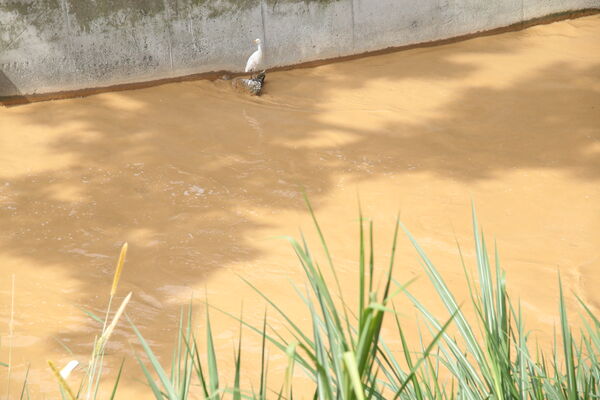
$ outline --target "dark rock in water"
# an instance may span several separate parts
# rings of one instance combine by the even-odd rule
[[[266,76],[264,71],[250,78],[237,78],[232,80],[232,87],[238,91],[245,94],[254,95],[260,95],[264,86],[265,77]]]

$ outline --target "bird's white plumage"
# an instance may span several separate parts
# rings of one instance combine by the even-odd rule
[[[255,42],[257,44],[258,48],[249,58],[246,65],[245,72],[252,72],[256,71],[259,65],[261,64],[263,56],[262,47],[260,39],[256,39]]]

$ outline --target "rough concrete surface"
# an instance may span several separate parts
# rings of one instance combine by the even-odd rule
[[[136,1],[106,0],[0,0],[0,96],[9,96],[71,90],[165,78],[219,70],[242,71],[246,58],[254,51],[253,38],[262,38],[265,50],[264,68],[287,65],[436,40],[492,29],[555,13],[591,8],[600,8],[600,0],[275,0],[140,0]]]

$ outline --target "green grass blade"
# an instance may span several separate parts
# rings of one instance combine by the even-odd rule
[[[104,320],[92,312],[84,309],[80,307],[78,307],[81,311],[100,324],[104,324]]]
[[[197,342],[194,335],[192,333],[192,345],[190,345],[186,339],[186,345],[188,349],[188,352],[192,358],[194,364],[192,364],[202,388],[204,397],[209,398],[208,386],[202,366],[198,349]]]
[[[358,367],[355,356],[352,352],[347,352],[343,354],[344,364],[348,372],[353,390],[358,400],[363,400],[365,399],[363,386],[358,369]]]
[[[178,398],[170,381],[167,375],[153,352],[147,342],[142,335],[135,325],[127,316],[129,323],[141,344],[143,349],[151,364],[158,376],[169,399],[170,400],[177,400]]]
[[[235,374],[234,383],[233,400],[241,400],[241,389],[240,385],[241,367],[241,360],[242,338],[242,323],[240,322],[239,338],[237,351],[234,356],[235,360]],[[242,319],[242,316],[239,317]]]
[[[576,382],[575,366],[573,354],[573,342],[569,325],[566,308],[564,300],[562,285],[562,281],[559,273],[559,294],[560,308],[559,306],[563,345],[564,357],[566,365],[567,375],[567,392],[569,400],[576,400],[578,397],[577,383]]]
[[[163,396],[155,381],[151,374],[148,370],[145,365],[136,353],[135,352],[135,357],[138,362],[147,381],[154,395],[157,400],[163,400]]]
[[[422,363],[428,359],[429,355],[433,349],[437,344],[445,333],[447,329],[453,321],[457,313],[455,313],[449,318],[429,344],[419,360],[417,362],[411,370],[406,379],[398,390],[398,391],[393,399],[397,399],[403,391],[407,385],[411,382],[413,377],[416,373]]]
[[[218,393],[219,389],[219,382],[217,362],[216,357],[216,353],[213,340],[212,330],[210,322],[209,311],[207,306],[206,313],[206,325],[207,347],[207,360],[208,364],[209,386],[209,394],[212,398]]]
[[[262,333],[261,356],[261,365],[260,384],[259,393],[260,399],[266,399],[266,392],[267,388],[266,383],[266,364],[265,366],[266,359],[266,355],[267,323],[267,311],[265,310],[263,321]]]
[[[28,364],[21,392],[19,399],[22,400],[24,399],[24,396],[27,390],[28,379],[30,370],[30,365]]]
[[[114,384],[113,389],[111,393],[110,400],[112,400],[115,398],[117,390],[120,380],[122,374],[123,368],[125,361],[125,359],[123,359],[120,365],[116,379]]]

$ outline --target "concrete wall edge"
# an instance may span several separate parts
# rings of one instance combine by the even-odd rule
[[[241,74],[222,69],[218,70],[187,73],[172,70],[160,77],[150,76],[146,79],[138,77],[118,79],[107,83],[102,83],[96,86],[90,85],[74,89],[41,91],[4,95],[0,91],[0,103],[6,106],[24,104],[31,102],[80,97],[111,91],[118,91],[145,88],[169,83],[202,79],[217,79],[225,74],[236,76]],[[470,39],[477,37],[519,30],[535,25],[550,23],[566,19],[576,18],[600,13],[600,7],[576,9],[557,12],[516,22],[506,26],[487,29],[446,38],[432,40],[366,51],[356,54],[344,54],[337,56],[312,59],[298,63],[292,63],[272,66],[266,71],[275,71],[310,67],[335,62],[370,56],[415,48],[435,46]]]

